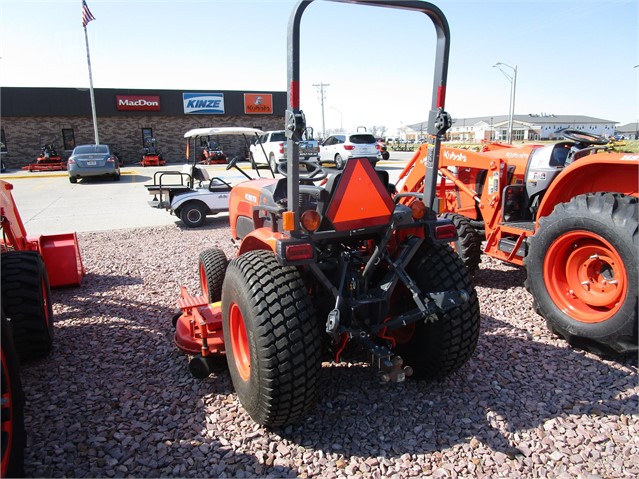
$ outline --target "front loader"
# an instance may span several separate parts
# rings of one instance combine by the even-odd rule
[[[459,239],[455,243],[456,249],[471,272],[478,269],[481,252],[507,262],[526,267],[526,287],[531,294],[536,312],[545,318],[549,329],[576,347],[601,355],[636,355],[638,350],[639,232],[639,154],[612,151],[606,138],[572,129],[561,131],[565,140],[550,144],[529,144],[518,146],[491,143],[485,144],[481,152],[445,147],[441,148],[439,197],[442,216],[451,219],[458,228]],[[420,191],[427,149],[421,146],[399,177],[398,191]],[[410,203],[409,197],[401,202]]]
[[[343,170],[330,176],[316,163],[300,160],[300,142],[306,127],[304,114],[300,108],[299,35],[301,16],[312,0],[302,0],[296,5],[288,25],[288,108],[286,112],[287,160],[277,166],[282,177],[246,181],[233,188],[229,202],[230,231],[238,246],[237,256],[229,261],[219,249],[207,249],[199,257],[199,271],[203,295],[191,296],[182,288],[179,313],[174,317],[177,346],[192,356],[190,371],[198,377],[208,377],[215,357],[224,354],[240,402],[256,423],[271,427],[297,422],[310,410],[319,393],[319,375],[322,359],[328,355],[337,361],[347,348],[364,352],[385,381],[398,382],[411,379],[431,380],[447,376],[462,367],[474,353],[481,325],[478,300],[467,269],[447,243],[457,238],[454,223],[437,218],[436,177],[441,139],[452,122],[444,109],[450,37],[446,19],[437,6],[421,1],[348,1],[357,4],[412,10],[423,14],[433,22],[436,32],[436,64],[428,131],[435,143],[428,153],[424,192],[391,196],[394,190],[385,171],[376,171],[366,158],[349,158]],[[415,199],[409,207],[399,200],[407,195]]]

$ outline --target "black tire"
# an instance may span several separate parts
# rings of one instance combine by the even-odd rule
[[[14,343],[21,361],[27,361],[45,357],[51,352],[54,333],[52,305],[50,298],[50,288],[45,264],[40,254],[35,251],[14,251],[1,254],[1,287],[2,307],[5,313],[12,321]]]
[[[190,228],[198,227],[203,225],[206,219],[207,209],[205,205],[199,202],[190,202],[183,205],[180,209],[180,218],[185,225]]]
[[[26,432],[24,426],[24,396],[20,376],[19,360],[13,343],[11,325],[2,311],[1,346],[1,384],[2,402],[1,415],[2,419],[1,440],[1,450],[2,454],[1,467],[1,477],[24,477],[24,449],[26,445]]]
[[[452,243],[452,245],[471,275],[473,275],[478,271],[481,260],[482,246],[482,238],[478,231],[472,226],[469,219],[461,215],[453,213],[443,213],[441,217],[452,221],[456,228],[458,233],[458,240]]]
[[[121,177],[121,174],[120,173],[116,173],[113,178],[114,181],[120,181]]]
[[[74,177],[70,176],[69,179],[70,183],[75,184],[78,182],[78,178],[76,177]]]
[[[388,161],[390,157],[390,153],[387,151],[383,151],[381,154],[382,158],[384,161]]]
[[[222,310],[224,339],[228,364],[232,380],[240,402],[256,423],[267,427],[282,426],[294,423],[301,419],[315,402],[318,394],[318,377],[321,366],[321,328],[316,320],[313,306],[301,276],[296,268],[280,266],[271,251],[259,250],[245,253],[229,263],[222,291]]]
[[[202,292],[209,303],[217,302],[221,300],[222,289],[224,278],[228,264],[228,261],[223,251],[213,248],[202,251],[199,256],[198,268]]]
[[[526,287],[533,297],[535,310],[546,320],[549,329],[575,347],[602,355],[636,355],[638,350],[638,271],[637,252],[639,248],[638,198],[612,193],[591,193],[574,197],[570,202],[557,205],[552,213],[539,221],[539,229],[529,241],[529,251],[524,262],[527,272]]]
[[[340,154],[337,154],[335,157],[335,165],[336,169],[341,170],[344,168],[344,161]]]
[[[397,345],[396,351],[404,360],[404,364],[413,367],[413,378],[420,380],[433,380],[445,377],[459,369],[467,362],[474,352],[478,341],[480,329],[480,314],[478,298],[470,276],[458,255],[447,245],[434,245],[427,240],[409,266],[408,272],[423,292],[433,292],[447,290],[466,290],[469,296],[468,300],[457,308],[438,314],[436,321],[419,322],[415,325],[414,332],[408,341]]]

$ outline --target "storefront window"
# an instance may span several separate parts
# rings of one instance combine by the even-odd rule
[[[153,135],[152,128],[142,128],[142,146],[144,147],[146,143],[146,139],[149,138],[153,138]]]
[[[74,130],[69,128],[64,128],[66,129],[62,129],[63,145],[63,149],[66,150],[72,150],[74,149],[76,145],[75,146]]]

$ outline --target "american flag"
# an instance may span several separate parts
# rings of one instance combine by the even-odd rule
[[[95,20],[95,18],[92,14],[88,7],[85,0],[83,0],[82,3],[82,23],[83,27],[87,27],[86,26],[90,21]]]

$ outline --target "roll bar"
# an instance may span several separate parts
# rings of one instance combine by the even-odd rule
[[[424,191],[423,197],[425,204],[436,211],[438,206],[435,194],[440,144],[444,134],[450,127],[452,123],[450,116],[444,111],[450,42],[450,32],[447,20],[442,11],[436,6],[428,2],[417,0],[324,0],[335,2],[409,10],[423,13],[431,19],[436,29],[436,53],[431,108],[429,112],[427,132],[435,138],[434,145],[430,147],[427,158]],[[299,236],[299,141],[306,126],[304,114],[300,109],[300,29],[301,19],[305,10],[314,0],[299,0],[289,19],[287,38],[287,77],[288,83],[287,108],[285,120],[285,127],[288,145],[287,162],[288,179],[287,183],[288,211],[295,215],[295,230],[291,232],[292,236]]]

